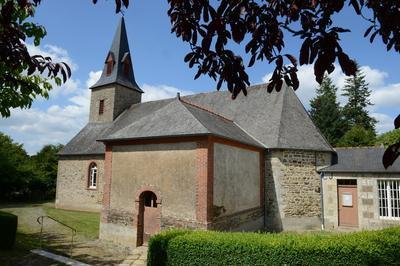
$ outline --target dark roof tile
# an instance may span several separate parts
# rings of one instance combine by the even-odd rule
[[[383,168],[382,160],[385,149],[381,147],[358,147],[354,148],[336,148],[338,159],[338,163],[334,165],[321,169],[320,172],[347,172],[362,173],[366,172],[371,173],[400,173],[400,160],[398,160],[391,166],[387,169]]]
[[[136,104],[126,110],[112,123],[100,125],[94,124],[89,124],[73,139],[65,147],[59,154],[85,154],[89,152],[104,150],[104,145],[95,141],[101,139],[119,139],[202,134],[212,134],[257,146],[261,146],[272,149],[296,149],[322,151],[334,151],[312,122],[306,111],[292,89],[286,86],[279,92],[267,93],[266,84],[248,87],[248,96],[240,94],[235,101],[231,99],[230,93],[226,91],[205,93],[182,97],[180,102],[177,98]]]

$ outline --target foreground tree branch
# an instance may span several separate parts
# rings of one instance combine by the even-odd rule
[[[30,55],[25,44],[28,38],[33,38],[34,45],[38,46],[41,40],[46,34],[45,28],[32,22],[25,22],[28,18],[33,16],[35,8],[40,2],[40,0],[0,0],[0,107],[0,113],[2,117],[9,117],[11,108],[29,108],[37,95],[48,98],[48,91],[52,89],[51,80],[54,80],[57,86],[66,81],[71,75],[71,71],[68,65],[64,63],[54,63],[50,57],[44,57],[40,55]]]

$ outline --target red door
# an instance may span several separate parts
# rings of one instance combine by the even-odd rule
[[[338,205],[339,226],[358,226],[358,212],[357,189],[357,185],[355,180],[338,180],[338,201],[339,207]]]
[[[147,244],[151,236],[157,234],[160,230],[160,215],[159,208],[153,206],[149,207],[145,206],[144,211],[144,234],[143,236],[144,244]]]

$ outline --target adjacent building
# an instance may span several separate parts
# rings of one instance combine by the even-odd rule
[[[387,169],[383,168],[382,159],[385,148],[379,147],[363,147],[361,148],[340,148],[336,149],[338,157],[338,163],[321,170],[323,186],[324,223],[326,229],[350,228],[351,229],[377,229],[394,225],[400,225],[400,161],[398,160],[391,166]]]

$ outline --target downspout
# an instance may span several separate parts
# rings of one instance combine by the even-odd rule
[[[325,230],[324,213],[324,209],[323,192],[323,182],[324,174],[322,171],[320,174],[320,191],[321,213],[321,230]],[[315,160],[315,171],[317,171],[318,173],[317,160],[317,152],[314,152]]]
[[[324,212],[324,208],[323,193],[323,183],[324,173],[322,173],[324,172],[320,173],[320,184],[321,188],[320,192],[321,198],[321,230],[325,230]]]

